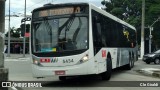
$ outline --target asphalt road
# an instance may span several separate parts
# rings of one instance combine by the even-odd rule
[[[160,68],[160,66],[158,65],[151,64],[149,65],[146,64],[140,60],[136,62],[134,68],[131,70],[123,70],[123,68],[121,68],[113,70],[112,76],[110,80],[111,81],[102,81],[100,77],[101,76],[96,75],[92,76],[74,77],[69,78],[67,81],[60,81],[59,82],[58,77],[50,77],[38,79],[32,77],[31,68],[30,62],[29,59],[19,59],[21,60],[15,59],[6,59],[5,62],[5,67],[8,68],[9,68],[9,80],[12,81],[51,81],[49,82],[42,82],[42,88],[17,88],[17,90],[96,90],[113,89],[120,90],[136,90],[134,89],[141,90],[159,90],[160,88],[160,84],[159,82],[159,87],[134,87],[134,85],[132,86],[131,84],[139,84],[143,81],[148,81],[146,82],[152,81],[157,82],[155,81],[160,81],[160,78],[153,77],[149,76],[141,75],[135,71],[143,68],[150,68],[148,67],[155,68]],[[139,82],[126,82],[128,81],[141,81]],[[118,82],[121,81],[123,82]],[[115,87],[116,86],[118,87]],[[133,87],[130,87],[131,86]]]

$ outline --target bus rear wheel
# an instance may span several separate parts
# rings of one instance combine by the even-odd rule
[[[59,80],[64,81],[66,80],[66,76],[59,76]]]
[[[126,69],[129,70],[131,70],[134,66],[134,60],[129,54],[129,64],[126,65]]]
[[[105,67],[107,67],[107,71],[106,71],[102,73],[101,74],[102,80],[109,80],[111,78],[112,68],[112,63],[111,59],[108,58],[106,61],[107,62],[107,66]]]

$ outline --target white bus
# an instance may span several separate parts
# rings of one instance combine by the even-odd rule
[[[112,69],[119,67],[124,66],[124,64],[127,69],[131,69],[134,65],[134,63],[137,59],[137,48],[136,33],[136,29],[132,26],[116,17],[97,7],[91,4],[87,3],[69,3],[65,4],[61,4],[47,5],[33,10],[32,14],[31,29],[31,41],[30,46],[32,58],[32,66],[33,76],[37,78],[55,76],[59,76],[59,80],[65,80],[69,76],[75,76],[84,75],[97,74],[101,75],[103,80],[109,80],[111,76]]]

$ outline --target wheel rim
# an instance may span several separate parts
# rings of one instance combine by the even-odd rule
[[[155,62],[156,64],[160,64],[160,60],[158,59],[156,59]]]
[[[130,67],[132,67],[132,60],[130,60]]]
[[[134,66],[134,57],[132,60],[132,69]]]

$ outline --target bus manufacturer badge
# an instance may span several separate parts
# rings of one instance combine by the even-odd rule
[[[40,61],[42,63],[57,63],[58,62],[58,58],[50,58],[52,59],[48,58],[41,58]]]
[[[106,56],[106,50],[102,50],[102,58],[105,58]]]

